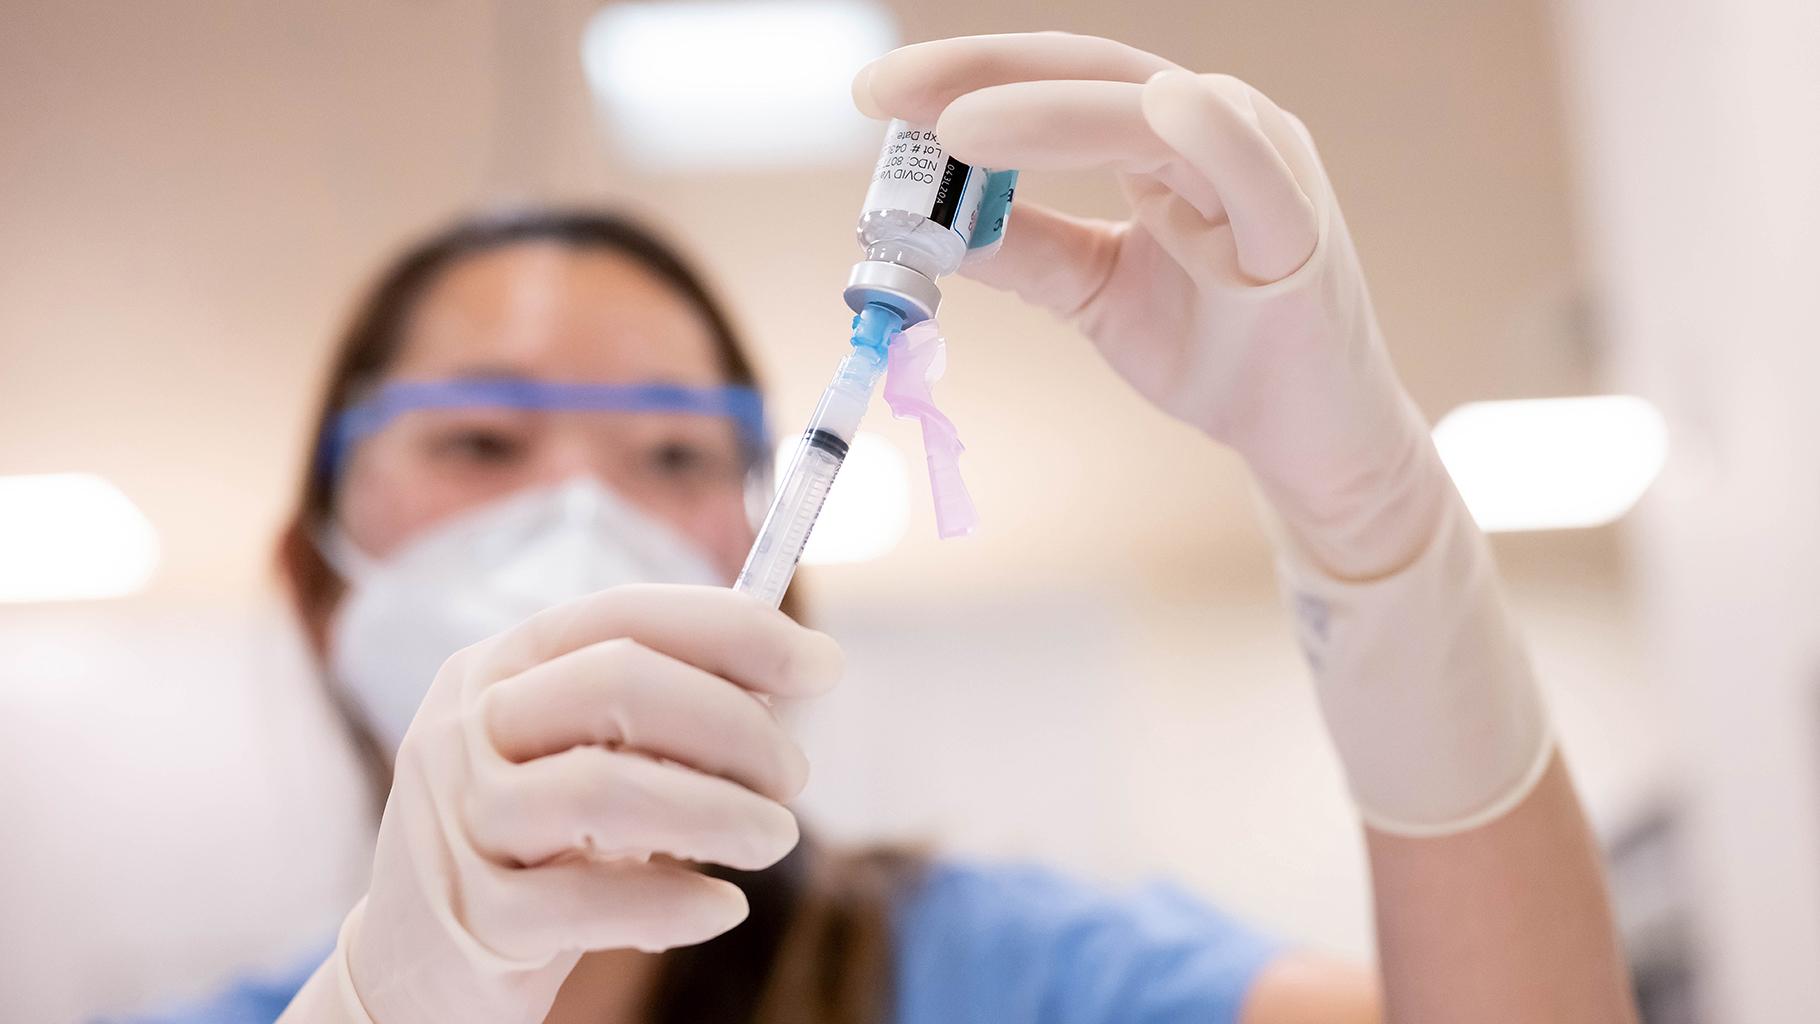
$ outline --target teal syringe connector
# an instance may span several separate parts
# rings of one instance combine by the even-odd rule
[[[851,346],[822,397],[782,480],[733,589],[748,593],[774,607],[781,602],[827,496],[887,364],[888,344],[905,326],[905,316],[885,304],[866,302],[852,321]]]
[[[885,358],[890,339],[905,327],[905,318],[898,312],[882,304],[874,302],[863,306],[853,319],[851,340],[853,347],[870,349],[881,360]]]

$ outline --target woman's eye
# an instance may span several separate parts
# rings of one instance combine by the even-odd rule
[[[649,464],[654,471],[661,476],[676,480],[709,481],[728,475],[737,476],[737,471],[728,467],[738,464],[737,460],[714,448],[687,441],[672,441],[652,447],[649,456]]]
[[[697,472],[704,468],[708,460],[707,454],[697,446],[681,442],[672,442],[659,445],[652,453],[652,462],[655,468],[667,474],[685,475]]]
[[[523,455],[525,443],[522,439],[502,431],[476,428],[454,431],[441,437],[436,444],[436,453],[476,463],[502,463],[511,461]]]

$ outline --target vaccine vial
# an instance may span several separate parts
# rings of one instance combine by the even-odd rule
[[[958,269],[977,221],[983,178],[973,167],[947,156],[934,129],[900,121],[891,122],[867,192],[857,232],[868,259],[900,263],[934,280]]]
[[[885,305],[903,316],[906,326],[933,317],[941,295],[936,280],[958,269],[971,250],[984,253],[995,247],[1003,232],[1016,174],[971,166],[948,155],[934,128],[897,120],[890,122],[865,198],[856,233],[865,257],[854,269],[846,294],[847,303],[857,312],[870,302]]]

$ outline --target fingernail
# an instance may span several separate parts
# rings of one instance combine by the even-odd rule
[[[814,695],[832,690],[844,674],[844,653],[836,640],[827,634],[812,630],[806,630],[810,635],[808,643],[804,645],[804,654],[800,667],[802,676]]]
[[[876,60],[862,67],[856,74],[851,89],[853,101],[857,109],[866,117],[883,120],[885,116],[872,95],[870,84],[873,69],[877,62]]]
[[[1161,79],[1180,76],[1195,77],[1193,73],[1180,68],[1164,68],[1152,74],[1147,80],[1146,85],[1157,83]]]

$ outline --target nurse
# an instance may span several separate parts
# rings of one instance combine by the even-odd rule
[[[420,242],[383,274],[345,336],[321,413],[318,450],[281,553],[296,608],[388,790],[368,891],[328,948],[291,976],[247,983],[181,1019],[297,1021],[840,1022],[1243,1022],[1623,1022],[1635,1020],[1595,850],[1488,557],[1388,360],[1333,190],[1302,124],[1242,81],[1189,71],[1111,40],[1046,33],[941,40],[895,50],[858,73],[854,99],[867,114],[934,124],[957,159],[1030,171],[1100,166],[1119,177],[1133,212],[1119,224],[1023,205],[999,255],[970,272],[1068,320],[1139,393],[1245,458],[1271,510],[1284,585],[1367,838],[1381,956],[1375,972],[1291,949],[1172,888],[1108,893],[1036,867],[975,867],[889,850],[840,855],[802,841],[787,804],[806,780],[805,760],[759,696],[813,697],[838,681],[841,654],[830,638],[726,589],[750,541],[744,486],[764,454],[752,372],[732,327],[697,276],[654,236],[609,215],[546,212],[472,221]]]

